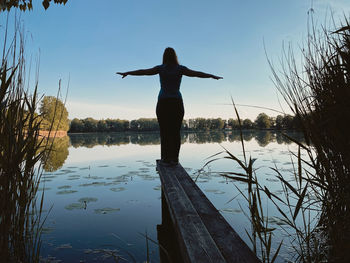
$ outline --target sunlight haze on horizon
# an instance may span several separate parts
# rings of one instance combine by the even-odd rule
[[[167,47],[172,47],[176,50],[180,63],[188,68],[222,76],[223,80],[204,79],[183,77],[181,87],[185,108],[185,119],[197,117],[220,117],[226,119],[235,117],[231,101],[231,96],[237,104],[252,105],[271,108],[290,113],[271,80],[272,74],[264,51],[278,69],[283,45],[292,44],[296,51],[306,38],[307,32],[308,11],[312,8],[315,20],[320,24],[330,17],[331,12],[336,22],[350,14],[350,2],[345,0],[283,1],[278,0],[266,1],[239,1],[227,0],[217,1],[199,0],[191,1],[181,0],[175,1],[153,0],[143,1],[69,0],[65,6],[52,4],[45,12],[40,1],[35,1],[33,11],[16,13],[24,23],[26,35],[26,54],[32,65],[32,72],[40,56],[39,90],[41,95],[57,96],[58,82],[62,78],[62,93],[64,98],[69,81],[69,87],[66,104],[70,119],[92,117],[96,119],[118,118],[120,119],[155,118],[155,107],[159,90],[159,76],[128,76],[124,79],[114,73],[152,67],[161,64],[163,51]],[[277,112],[261,109],[239,106],[238,110],[242,118],[254,119],[258,113],[264,112],[271,116],[276,116]],[[1,12],[0,17],[0,38],[4,37],[7,12]],[[9,19],[13,19],[15,12],[11,10]]]

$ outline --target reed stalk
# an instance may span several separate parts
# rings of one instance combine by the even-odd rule
[[[44,192],[37,197],[37,192],[43,167],[44,155],[50,148],[47,140],[39,135],[41,120],[36,111],[38,107],[37,80],[31,95],[26,87],[26,64],[24,50],[24,38],[23,31],[19,30],[16,21],[14,38],[7,48],[7,26],[6,30],[0,72],[0,195],[0,253],[2,262],[39,262],[42,226],[45,220],[42,215]]]

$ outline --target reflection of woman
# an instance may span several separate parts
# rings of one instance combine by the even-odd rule
[[[179,64],[175,50],[169,47],[164,51],[162,64],[148,69],[143,69],[126,72],[118,72],[123,78],[129,75],[141,76],[142,75],[154,75],[159,74],[161,88],[158,97],[158,101],[156,111],[158,122],[160,127],[161,145],[161,154],[162,164],[170,166],[178,164],[178,159],[181,142],[180,135],[180,130],[184,114],[182,96],[179,90],[181,82],[182,75],[193,77],[220,79],[222,78],[214,75],[192,70]]]

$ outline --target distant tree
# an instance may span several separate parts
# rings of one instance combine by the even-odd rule
[[[84,123],[80,120],[76,118],[75,118],[71,121],[70,126],[69,132],[84,132]]]
[[[84,131],[89,132],[97,132],[98,130],[97,125],[98,127],[98,121],[90,117],[86,118],[82,120],[84,125]]]
[[[12,8],[19,8],[21,11],[32,10],[33,8],[32,0],[0,0],[0,10],[2,11],[9,10]],[[68,0],[43,0],[42,3],[43,7],[46,9],[49,7],[51,2],[53,2],[56,4],[63,4],[65,5]]]
[[[243,128],[246,129],[250,129],[254,128],[254,123],[249,119],[244,119],[242,123]]]
[[[255,121],[255,123],[258,129],[259,128],[263,128],[261,129],[270,128],[271,126],[271,120],[268,115],[267,115],[264,113],[260,113],[257,117]]]
[[[159,130],[159,127],[157,119],[153,118],[141,118],[137,120],[138,124],[138,130],[143,131],[152,131]]]
[[[189,121],[188,123],[185,119],[184,121],[183,119],[181,129],[184,130],[188,130],[189,128]]]
[[[283,127],[287,129],[293,129],[297,128],[296,121],[296,120],[293,116],[289,115],[285,115],[283,119]]]
[[[97,124],[97,131],[100,132],[107,132],[109,130],[108,127],[107,122],[104,120],[99,120]]]
[[[133,131],[138,131],[139,129],[139,124],[137,120],[132,120],[130,123],[130,129]]]
[[[43,120],[42,123],[42,127],[40,127],[44,130],[49,130],[52,124],[52,129],[53,131],[58,130],[68,131],[69,127],[68,112],[65,106],[61,100],[56,98],[57,97],[50,96],[46,96],[42,99],[40,107],[40,114]]]
[[[276,129],[283,129],[284,127],[284,122],[283,124],[284,117],[282,115],[278,115],[275,120],[275,125]]]
[[[210,127],[208,127],[212,130],[214,130],[219,129],[219,130],[223,129],[225,124],[224,120],[223,120],[220,118],[216,118],[214,119],[210,119]]]
[[[194,129],[197,130],[209,130],[210,125],[210,121],[209,123],[205,118],[196,118],[194,122],[195,125]]]
[[[237,119],[230,118],[228,121],[228,125],[231,126],[232,129],[239,129],[239,123]]]

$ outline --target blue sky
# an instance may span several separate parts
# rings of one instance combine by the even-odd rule
[[[184,77],[181,86],[185,107],[185,118],[200,117],[234,117],[233,107],[228,105],[232,94],[236,103],[270,107],[280,110],[276,90],[271,80],[271,74],[264,51],[264,41],[269,57],[277,63],[282,51],[282,43],[292,43],[296,47],[305,39],[307,28],[307,12],[312,5],[315,11],[315,17],[320,21],[324,20],[326,12],[332,11],[336,19],[350,12],[350,2],[345,0],[300,0],[290,1],[278,0],[254,1],[218,0],[183,0],[171,1],[165,0],[129,1],[113,0],[69,0],[65,6],[53,5],[45,12],[39,1],[35,1],[34,10],[20,15],[27,31],[27,55],[36,58],[40,52],[40,65],[39,88],[41,94],[55,95],[58,88],[58,82],[61,78],[64,90],[70,78],[67,106],[70,118],[79,117],[135,119],[141,117],[155,117],[155,106],[159,89],[159,76],[143,77],[128,77],[121,79],[115,72],[151,67],[160,64],[164,48],[169,46],[175,48],[181,64],[193,69],[224,76],[224,80],[201,79]],[[254,119],[261,110],[239,107],[242,117]],[[5,20],[4,12],[0,17],[1,25]],[[266,111],[270,116],[276,113]],[[0,33],[3,38],[3,26]]]

